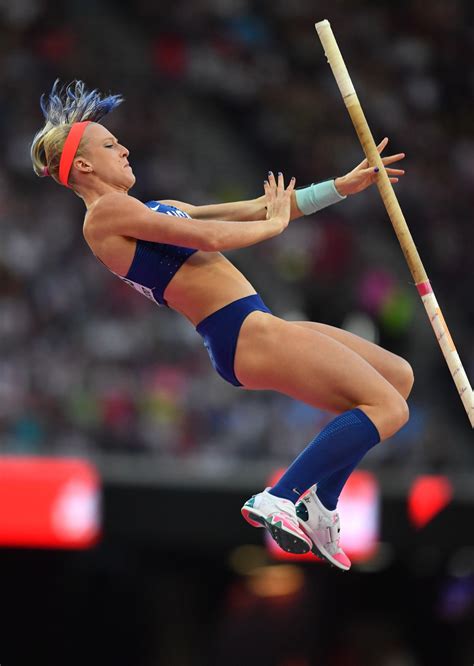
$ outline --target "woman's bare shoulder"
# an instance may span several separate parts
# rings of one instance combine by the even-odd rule
[[[90,237],[97,237],[106,235],[113,232],[113,224],[118,218],[140,210],[147,207],[136,198],[124,193],[115,192],[111,192],[100,197],[87,211],[84,222],[84,234]]]
[[[124,208],[128,210],[135,208],[136,209],[147,208],[144,204],[136,198],[125,193],[115,192],[110,192],[100,197],[91,209],[91,213],[95,216],[100,215],[104,215],[112,212],[113,213],[124,210]]]

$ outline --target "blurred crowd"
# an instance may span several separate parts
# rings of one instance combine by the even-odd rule
[[[91,254],[82,237],[83,201],[48,179],[38,179],[31,170],[28,145],[43,122],[38,100],[58,76],[65,83],[78,78],[90,88],[124,95],[127,101],[104,122],[129,149],[137,183],[131,193],[142,200],[175,199],[200,204],[259,197],[267,170],[281,170],[300,185],[344,174],[362,159],[360,146],[315,32],[313,22],[329,18],[375,138],[390,137],[389,152],[406,151],[406,175],[395,190],[469,376],[474,379],[472,268],[474,185],[474,74],[466,66],[474,54],[473,6],[467,2],[433,0],[428,13],[422,0],[397,3],[363,1],[315,3],[304,0],[205,0],[162,2],[17,0],[13,3],[0,2],[0,313],[0,447],[4,453],[52,453],[137,452],[165,458],[193,458],[211,466],[260,459],[287,463],[332,416],[272,393],[247,392],[230,386],[214,373],[200,337],[178,314],[156,307],[111,275]],[[417,379],[410,402],[411,420],[392,442],[373,450],[365,464],[429,470],[448,470],[473,465],[472,432],[376,189],[372,189],[295,223],[279,238],[227,255],[249,278],[274,313],[285,318],[322,321],[354,331],[408,358]]]

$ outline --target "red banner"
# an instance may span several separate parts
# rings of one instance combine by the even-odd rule
[[[81,549],[89,547],[98,541],[100,533],[100,482],[98,474],[92,465],[85,461],[76,459],[0,457],[0,545],[28,547],[62,548]]]

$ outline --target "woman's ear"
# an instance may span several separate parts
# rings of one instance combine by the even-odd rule
[[[80,172],[84,173],[86,172],[90,172],[94,169],[93,168],[90,162],[83,157],[78,157],[74,159],[74,165],[76,169]]]

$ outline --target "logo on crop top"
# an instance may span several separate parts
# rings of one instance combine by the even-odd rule
[[[156,204],[148,207],[155,212],[161,212],[168,215],[177,217],[186,218],[190,218],[190,216],[185,212],[173,206],[166,204],[162,204],[156,201]]]

